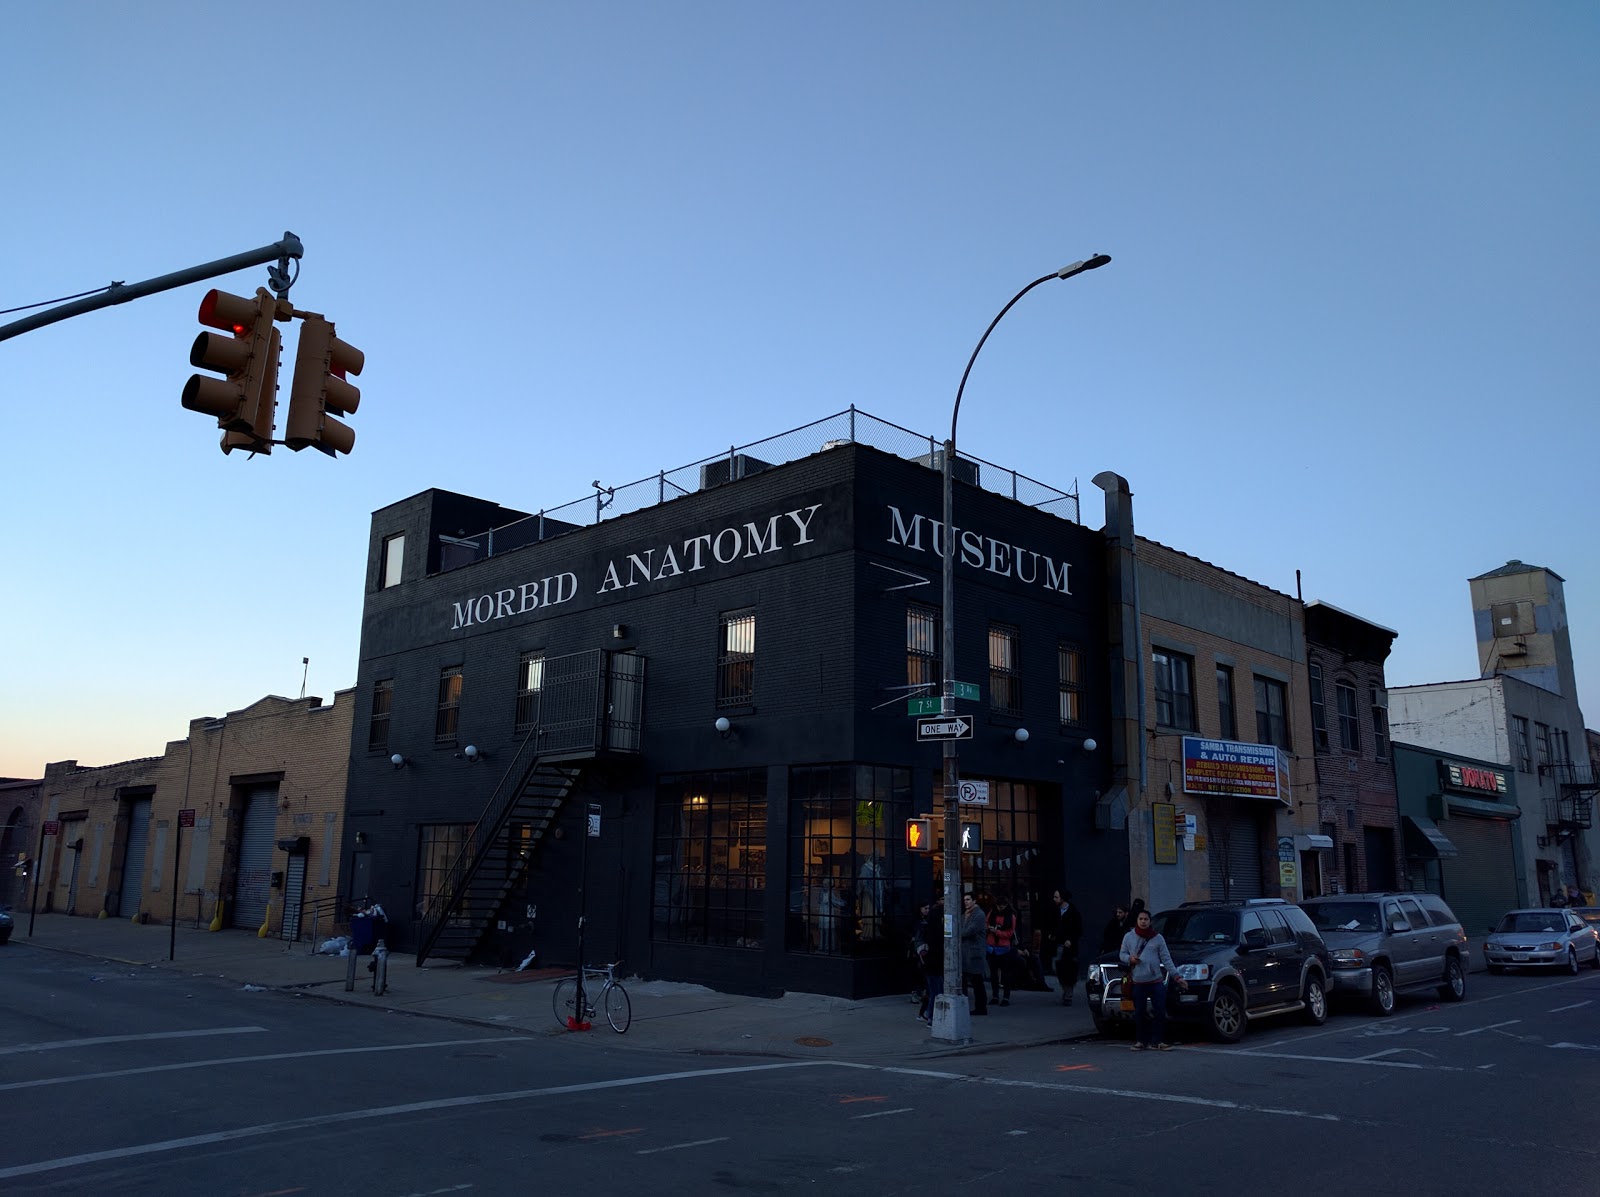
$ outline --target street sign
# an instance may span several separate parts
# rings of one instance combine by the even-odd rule
[[[42,834],[48,836],[58,835],[60,832],[60,822],[57,820],[48,820],[43,823]]]
[[[979,688],[976,684],[955,681],[953,685],[954,698],[972,701],[978,701],[980,697]]]
[[[917,731],[918,742],[972,738],[973,725],[962,717],[952,718],[923,718],[918,720]]]
[[[598,838],[601,833],[601,806],[597,803],[589,803],[587,809],[587,837],[592,838]]]
[[[985,781],[960,781],[958,791],[958,802],[962,805],[980,805],[987,806],[989,802],[989,783]]]
[[[196,812],[194,808],[188,809],[180,809],[178,812],[178,826],[181,828],[191,828],[195,826],[195,818]]]
[[[960,850],[964,853],[981,853],[983,849],[983,841],[980,823],[964,823],[961,826]]]
[[[908,699],[907,714],[915,716],[922,715],[938,715],[941,711],[941,699],[937,697],[920,697]]]

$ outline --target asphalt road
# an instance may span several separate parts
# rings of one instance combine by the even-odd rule
[[[208,1195],[589,1193],[600,1190],[672,1194],[809,1189],[837,1194],[1220,1191],[1248,1194],[1361,1185],[1417,1193],[1600,1192],[1600,1144],[1592,1113],[1600,1096],[1600,975],[1472,977],[1465,1003],[1407,999],[1389,1020],[1343,1013],[1318,1030],[1290,1022],[1256,1024],[1236,1048],[1186,1041],[1173,1053],[1131,1053],[1125,1041],[1095,1041],[947,1059],[937,1067],[649,1053],[612,1036],[506,1035],[489,1028],[344,1006],[207,979],[91,962],[12,943],[0,952],[0,1192]]]

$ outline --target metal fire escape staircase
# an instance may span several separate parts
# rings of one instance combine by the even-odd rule
[[[1553,832],[1555,841],[1560,842],[1592,827],[1595,797],[1600,791],[1600,780],[1592,764],[1566,761],[1538,766],[1541,776],[1553,777],[1559,785],[1559,798],[1546,800],[1546,827]]]
[[[640,742],[644,658],[631,654],[600,651],[548,659],[544,664],[538,721],[528,731],[454,862],[437,884],[417,925],[416,965],[432,957],[467,962],[483,947],[507,904],[525,890],[531,870],[568,797],[589,762],[600,756],[637,754]]]

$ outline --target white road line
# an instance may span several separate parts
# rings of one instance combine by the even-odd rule
[[[899,1114],[912,1111],[914,1107],[902,1107],[900,1108],[874,1112],[855,1116],[855,1120],[862,1120]]]
[[[1456,1037],[1464,1037],[1495,1029],[1520,1023],[1523,1020],[1517,1019],[1513,1019],[1456,1033]]]
[[[729,1141],[728,1136],[679,1143],[652,1149],[639,1150],[635,1153],[640,1156],[696,1147]]]
[[[248,1033],[263,1033],[268,1029],[258,1026],[231,1027],[124,1035],[24,1044],[0,1048],[0,1055],[28,1053],[115,1043],[162,1040]]]
[[[1567,1042],[1559,1042],[1549,1045],[1553,1048],[1560,1049],[1570,1049],[1594,1051],[1600,1051],[1600,1045],[1583,1044]]]
[[[1444,1071],[1467,1071],[1458,1067],[1397,1061],[1377,1058],[1390,1053],[1380,1053],[1376,1056],[1358,1057],[1330,1057],[1318,1055],[1251,1050],[1211,1049],[1211,1054],[1229,1054],[1239,1056],[1318,1062],[1411,1070]],[[1391,1049],[1397,1052],[1404,1049]]]
[[[76,1074],[0,1084],[0,1092],[37,1087],[173,1071],[316,1057],[450,1047],[526,1040],[525,1035],[464,1039],[406,1044],[352,1047],[209,1059],[83,1074]]]
[[[1549,1012],[1560,1012],[1580,1008],[1587,1005],[1592,1004],[1592,999],[1556,1008],[1552,1008]]]

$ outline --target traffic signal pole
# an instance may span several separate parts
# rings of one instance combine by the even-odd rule
[[[269,272],[269,286],[278,299],[285,299],[294,280],[288,273],[290,259],[300,260],[303,256],[303,246],[298,236],[286,231],[282,240],[263,247],[133,284],[113,281],[103,293],[51,308],[5,325],[0,325],[0,341],[82,314],[273,261],[277,263]]]

